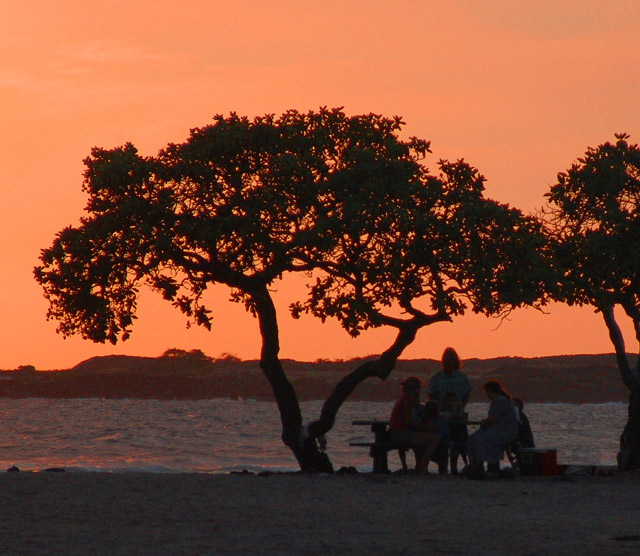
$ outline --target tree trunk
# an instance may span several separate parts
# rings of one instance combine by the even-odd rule
[[[620,439],[620,450],[617,456],[618,468],[620,471],[640,468],[640,388],[636,388],[631,393],[629,398],[628,415],[628,419]]]
[[[601,310],[609,332],[610,338],[615,348],[618,366],[624,383],[631,391],[629,399],[628,412],[628,419],[620,439],[620,450],[617,456],[618,469],[621,471],[640,468],[640,382],[638,378],[640,374],[640,358],[635,371],[630,364],[627,356],[623,337],[615,319],[612,305]],[[639,329],[636,325],[636,334]]]
[[[618,455],[618,468],[622,470],[629,469],[636,469],[640,468],[640,354],[635,369],[630,380],[631,386],[631,393],[629,398],[628,415],[628,419],[620,439],[620,451]],[[634,303],[633,298],[628,298],[622,304],[627,315],[632,319],[637,342],[640,346],[640,308]]]
[[[279,334],[275,307],[266,286],[252,291],[251,295],[258,316],[262,340],[262,346],[260,364],[262,370],[270,384],[279,410],[282,427],[282,441],[293,453],[302,471],[317,471],[332,472],[333,469],[329,460],[318,448],[315,438],[304,440],[302,432],[302,417],[299,402],[293,386],[286,376],[279,357]]]

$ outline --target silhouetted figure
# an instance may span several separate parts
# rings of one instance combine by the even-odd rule
[[[518,436],[517,440],[506,448],[505,452],[508,459],[512,466],[518,465],[518,453],[521,448],[531,448],[535,447],[533,436],[528,417],[523,413],[523,402],[519,399],[513,397],[512,402],[516,408],[518,416]]]
[[[431,456],[430,461],[434,461],[438,467],[438,472],[441,476],[447,473],[449,450],[449,441],[451,434],[447,416],[440,415],[438,402],[432,401],[427,401],[423,407],[422,416],[422,423],[428,431],[437,434],[440,438],[437,448]]]
[[[439,412],[448,422],[449,433],[448,445],[450,469],[452,475],[458,475],[457,464],[460,456],[464,463],[468,463],[466,448],[466,442],[468,438],[468,430],[466,422],[466,416],[463,410],[463,406],[458,400],[455,392],[449,392],[440,405]]]
[[[518,438],[518,418],[516,408],[511,402],[510,394],[498,380],[490,380],[484,384],[485,391],[491,402],[487,418],[483,419],[480,429],[470,435],[467,444],[467,449],[470,463],[465,469],[465,475],[479,477],[484,475],[484,462],[487,462],[489,472],[493,475],[497,475],[499,471],[499,463],[504,450]]]
[[[523,401],[517,398],[513,398],[512,403],[517,408],[518,412],[519,425],[518,430],[518,436],[517,440],[520,447],[527,448],[534,448],[535,446],[534,438],[528,417],[523,413]]]
[[[420,405],[419,398],[422,382],[416,377],[410,377],[401,383],[402,393],[393,406],[389,422],[389,437],[392,442],[404,445],[409,449],[413,449],[416,454],[416,470],[421,473],[427,473],[429,460],[436,449],[440,440],[439,436],[431,432],[419,421]]]

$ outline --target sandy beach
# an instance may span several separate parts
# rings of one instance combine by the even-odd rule
[[[492,481],[473,481],[465,479],[395,475],[236,475],[51,472],[20,472],[0,474],[0,491],[4,508],[0,529],[0,555],[225,555],[334,554],[338,555],[433,554],[470,555],[634,555],[640,553],[640,473],[607,476],[547,477]]]

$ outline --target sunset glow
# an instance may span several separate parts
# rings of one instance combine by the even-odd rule
[[[221,288],[210,291],[209,305],[214,311],[213,331],[187,326],[183,315],[152,292],[143,291],[131,340],[116,346],[97,345],[79,338],[63,339],[46,319],[47,303],[32,274],[42,248],[49,247],[57,231],[78,223],[87,199],[82,190],[83,160],[94,146],[111,148],[131,141],[143,155],[152,155],[171,142],[184,142],[191,128],[208,124],[213,115],[234,112],[249,116],[343,106],[347,114],[372,113],[403,116],[405,134],[431,140],[433,154],[425,163],[434,170],[439,158],[464,158],[487,178],[487,196],[529,212],[539,209],[558,172],[565,170],[590,147],[614,139],[615,132],[628,132],[633,143],[640,142],[640,4],[634,0],[607,2],[568,0],[529,2],[455,0],[439,1],[266,2],[141,1],[79,6],[76,2],[36,0],[4,6],[0,42],[0,186],[2,191],[0,369],[32,364],[39,369],[66,368],[95,355],[120,354],[158,356],[168,348],[199,349],[214,357],[227,352],[247,360],[259,358],[260,340],[257,322]],[[438,358],[445,346],[454,345],[462,358],[613,352],[604,323],[592,309],[552,305],[544,313],[521,309],[502,322],[472,315],[424,329],[402,358]],[[294,321],[285,308],[303,292],[304,279],[287,278],[277,286],[276,298],[280,311],[281,357],[301,360],[342,359],[382,352],[393,339],[393,330],[373,330],[353,340],[335,323],[322,324],[311,316]],[[626,329],[629,350],[635,350],[630,329]]]

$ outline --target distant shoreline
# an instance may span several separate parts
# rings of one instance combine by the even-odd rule
[[[0,372],[0,398],[88,398],[194,399],[237,398],[264,400],[273,400],[270,387],[259,367],[259,361],[242,361],[232,357],[213,359],[198,351],[191,352],[171,351],[158,358],[123,356],[94,357],[64,371],[38,371],[32,367]],[[465,360],[463,370],[469,377],[474,387],[473,401],[485,401],[481,386],[489,378],[497,378],[504,382],[514,395],[530,402],[599,403],[628,400],[628,391],[622,382],[614,354],[576,355],[532,358],[507,357],[488,359]],[[347,361],[328,361],[306,362],[282,360],[287,374],[302,401],[326,399],[340,379],[369,359],[354,359]],[[399,360],[395,369],[386,381],[370,379],[360,384],[350,397],[349,401],[391,401],[396,398],[400,380],[413,374],[426,381],[440,369],[440,363],[434,359]]]

